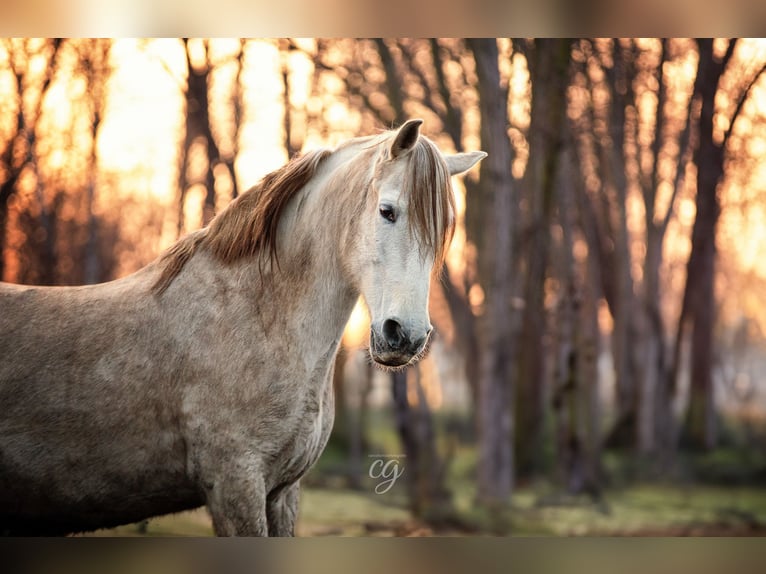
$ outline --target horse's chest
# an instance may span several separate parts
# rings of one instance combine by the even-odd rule
[[[280,469],[278,482],[285,482],[290,483],[299,479],[318,460],[324,449],[331,431],[333,414],[331,409],[327,409],[327,405],[323,405],[319,412],[304,412],[297,427],[287,439],[287,448],[283,452],[284,456],[278,465]]]
[[[334,406],[332,385],[329,377],[321,387],[322,391],[295,404],[289,418],[292,422],[283,428],[284,433],[283,438],[284,444],[277,463],[278,475],[277,482],[293,482],[297,480],[317,461],[324,449],[331,431],[334,417]]]

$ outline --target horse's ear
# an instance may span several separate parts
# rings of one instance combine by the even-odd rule
[[[476,151],[474,152],[458,153],[456,154],[445,156],[445,160],[451,176],[463,173],[469,170],[477,163],[489,155],[483,151]]]
[[[412,148],[418,140],[420,127],[423,122],[423,119],[413,119],[406,122],[400,127],[390,149],[391,158],[396,158],[402,155]]]

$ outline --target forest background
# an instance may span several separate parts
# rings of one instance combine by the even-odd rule
[[[766,273],[757,266],[766,248],[766,169],[760,159],[766,152],[766,41],[748,39],[193,39],[189,40],[17,39],[0,42],[0,280],[26,284],[69,285],[106,281],[131,273],[151,261],[180,236],[205,224],[239,193],[298,153],[423,118],[425,131],[444,151],[486,150],[490,157],[457,185],[459,226],[447,262],[430,294],[436,337],[428,360],[398,376],[375,372],[364,357],[367,318],[361,306],[352,317],[336,367],[336,424],[328,450],[307,479],[299,533],[359,533],[762,533],[766,524],[765,315]],[[403,456],[401,483],[383,495],[375,494],[370,455]],[[198,513],[121,531],[208,533],[207,517]]]

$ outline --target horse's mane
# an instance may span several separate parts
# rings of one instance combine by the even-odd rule
[[[261,253],[268,253],[272,262],[276,260],[277,247],[276,238],[280,218],[291,198],[309,182],[324,159],[333,152],[327,150],[317,150],[306,154],[267,175],[255,186],[234,200],[204,228],[191,233],[174,244],[160,259],[161,273],[152,290],[159,295],[166,290],[185,265],[200,248],[204,248],[222,263],[230,263]],[[420,237],[419,245],[422,251],[431,251],[434,255],[434,272],[439,273],[454,231],[455,206],[448,169],[434,143],[422,136],[409,151],[402,191],[408,199],[409,224],[413,237]],[[397,132],[386,132],[380,135],[355,140],[369,140],[368,149],[389,143]],[[352,191],[361,187],[367,189],[369,181],[351,183],[347,180],[345,187]],[[381,170],[386,162],[385,156],[376,169]],[[363,172],[357,171],[351,178],[363,177]]]
[[[198,249],[202,246],[221,262],[230,263],[261,252],[269,252],[273,261],[276,257],[276,239],[279,220],[290,199],[314,176],[320,164],[331,152],[327,150],[315,150],[291,161],[284,166],[268,174],[255,186],[235,199],[203,229],[191,233],[178,241],[162,256],[159,263],[162,268],[160,276],[153,286],[153,291],[159,294],[165,291]]]

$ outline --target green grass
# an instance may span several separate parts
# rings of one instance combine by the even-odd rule
[[[733,489],[713,486],[696,486],[683,487],[655,485],[640,485],[606,493],[601,504],[593,504],[581,499],[562,500],[561,505],[540,503],[540,497],[533,492],[522,492],[517,494],[511,511],[515,534],[557,535],[561,536],[584,535],[735,535],[739,534],[756,535],[766,534],[766,490],[747,487]]]
[[[735,481],[700,483],[682,479],[677,483],[612,481],[613,486],[605,490],[600,499],[595,501],[586,495],[575,497],[563,495],[547,480],[540,479],[515,490],[511,504],[503,513],[509,528],[505,533],[516,535],[569,536],[628,535],[697,535],[711,534],[734,535],[766,535],[766,489],[751,481]],[[458,450],[451,466],[448,481],[458,512],[482,531],[493,531],[495,518],[476,506],[475,471],[478,457],[475,449],[465,447]],[[684,463],[693,468],[690,475],[700,477],[703,468],[716,467],[721,473],[730,474],[741,460],[736,453],[722,452],[718,454],[701,455]],[[612,466],[620,462],[612,460]]]

